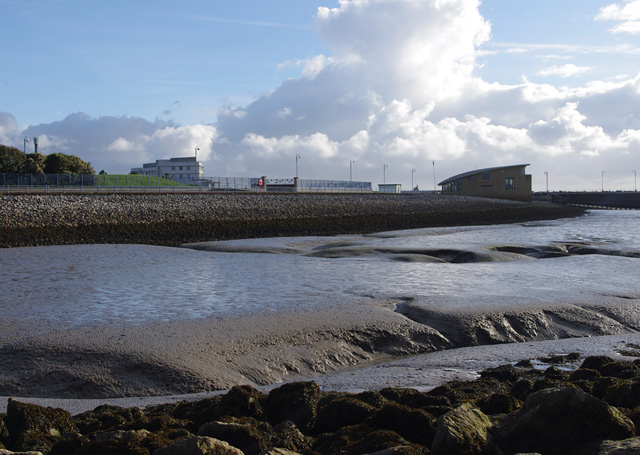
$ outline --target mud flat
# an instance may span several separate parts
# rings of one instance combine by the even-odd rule
[[[229,239],[284,236],[356,234],[393,230],[443,226],[493,224],[572,217],[583,213],[583,209],[546,203],[528,203],[457,196],[355,194],[330,195],[322,194],[168,194],[164,195],[24,195],[6,196],[0,200],[0,247],[101,243],[118,244],[145,244],[175,246],[185,243]]]

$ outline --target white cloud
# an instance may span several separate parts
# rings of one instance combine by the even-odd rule
[[[595,20],[606,20],[619,22],[610,31],[613,33],[619,33],[640,34],[640,0],[628,0],[623,3],[613,3],[601,8]]]
[[[588,67],[580,67],[573,64],[568,64],[560,66],[555,65],[542,70],[537,73],[537,75],[544,76],[559,76],[563,78],[574,76],[580,76],[587,72],[592,68]]]

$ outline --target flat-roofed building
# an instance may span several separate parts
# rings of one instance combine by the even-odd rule
[[[442,187],[442,194],[450,194],[513,200],[529,202],[532,200],[532,184],[531,175],[526,174],[525,169],[530,164],[519,164],[515,165],[487,168],[471,171],[456,175],[437,184]]]
[[[131,172],[136,174],[163,177],[187,185],[195,185],[203,178],[203,169],[202,162],[197,160],[195,156],[191,157],[181,157],[158,160],[153,163],[145,163],[142,167],[136,168],[132,168]]]

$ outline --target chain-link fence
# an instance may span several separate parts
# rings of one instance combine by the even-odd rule
[[[34,174],[0,173],[0,191],[6,194],[13,193],[155,193],[250,192],[330,192],[363,193],[373,192],[371,182],[362,182],[327,180],[297,179],[266,179],[262,177],[207,177],[195,179],[186,183],[175,181],[170,178],[132,174],[122,175]]]

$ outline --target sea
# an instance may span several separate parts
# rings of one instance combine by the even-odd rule
[[[226,318],[276,312],[331,311],[357,300],[418,301],[425,305],[440,306],[516,305],[535,303],[573,303],[608,295],[640,300],[640,211],[593,210],[578,218],[500,225],[418,229],[363,235],[328,237],[283,237],[206,243],[176,248],[142,245],[74,245],[0,249],[0,339],[16,335],[33,336],[48,332],[105,325],[118,326],[142,325],[150,322],[208,318]]]

